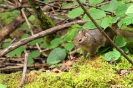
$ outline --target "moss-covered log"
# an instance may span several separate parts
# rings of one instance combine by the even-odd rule
[[[45,14],[44,13],[41,9],[39,3],[34,0],[29,0],[29,3],[33,9],[35,13],[36,18],[37,17],[39,24],[43,31],[44,30],[45,30],[55,26],[51,19],[52,18],[50,18]],[[51,40],[55,37],[55,34],[51,34],[47,36],[46,37],[46,42],[49,44]]]

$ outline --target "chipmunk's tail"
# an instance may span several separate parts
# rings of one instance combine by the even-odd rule
[[[120,30],[116,30],[117,35],[120,35],[126,38],[132,39],[133,41],[133,31],[127,30],[122,30],[118,29]]]

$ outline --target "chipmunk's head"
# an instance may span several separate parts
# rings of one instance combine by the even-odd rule
[[[81,30],[83,31],[78,31],[77,35],[74,40],[74,44],[78,47],[78,46],[83,45],[86,43],[88,37],[87,36],[87,30]]]

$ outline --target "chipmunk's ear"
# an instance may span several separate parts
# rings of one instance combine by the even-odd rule
[[[86,37],[86,34],[88,30],[87,29],[83,29],[82,32],[85,37]]]

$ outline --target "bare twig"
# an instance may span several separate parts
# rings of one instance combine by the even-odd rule
[[[26,71],[27,71],[27,67],[28,55],[29,55],[28,52],[25,51],[25,55],[24,64],[22,77],[21,82],[18,88],[22,88],[23,85],[25,81]]]
[[[20,65],[18,66],[11,66],[0,68],[0,71],[9,71],[21,69],[24,67]],[[28,66],[28,69],[32,69],[45,67],[49,67],[51,65],[49,64],[44,63],[42,64],[35,64]]]
[[[0,13],[9,12],[16,10],[19,10],[23,8],[32,8],[29,6],[18,6],[18,7],[7,9],[9,10],[0,11]]]
[[[53,33],[62,29],[67,28],[74,24],[83,24],[87,22],[85,21],[80,20],[72,22],[57,26],[54,27],[41,32],[34,35],[26,38],[14,43],[8,47],[0,51],[0,57],[4,55],[18,47],[27,43],[35,39],[43,37],[49,34]]]
[[[106,38],[119,52],[133,65],[133,61],[120,49],[119,48],[108,36],[104,31],[97,23],[92,17],[89,13],[81,3],[79,0],[77,0],[77,1],[81,7],[84,11],[85,13],[91,20],[99,30]]]
[[[25,51],[25,55],[24,64],[22,77],[21,82],[18,88],[22,88],[23,85],[25,81],[25,78],[27,69],[27,65],[28,57],[29,53]],[[22,8],[21,11],[25,19],[27,18],[24,12],[24,8]],[[22,2],[22,0],[18,0],[21,2]],[[19,4],[20,4],[20,3],[19,2]],[[27,20],[26,21],[27,23]]]
[[[23,17],[24,17],[27,24],[30,29],[31,29],[31,27],[26,15],[24,11],[24,8],[21,9],[21,10]]]

